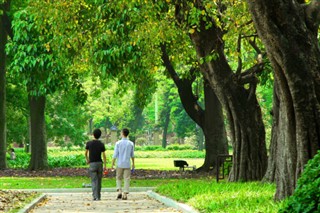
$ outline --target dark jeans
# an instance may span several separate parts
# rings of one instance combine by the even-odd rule
[[[92,162],[91,164],[90,162],[89,173],[91,178],[92,190],[93,194],[92,194],[94,199],[101,199],[101,187],[102,177],[103,167],[102,162]]]

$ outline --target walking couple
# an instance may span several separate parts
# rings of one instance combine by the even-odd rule
[[[117,161],[116,176],[116,186],[118,194],[116,199],[121,199],[126,200],[129,192],[130,180],[131,173],[130,168],[130,157],[132,162],[132,170],[135,167],[134,162],[134,146],[133,142],[128,139],[129,130],[125,128],[121,132],[122,139],[116,142],[112,162],[112,170],[116,161]],[[105,146],[99,139],[101,135],[101,129],[95,129],[93,133],[94,140],[86,142],[86,149],[85,154],[86,160],[89,165],[89,172],[91,179],[93,200],[97,201],[101,199],[101,184],[102,180],[103,170],[107,171],[106,163]],[[124,187],[122,191],[122,180],[124,180]]]

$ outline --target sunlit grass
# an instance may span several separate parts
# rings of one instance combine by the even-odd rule
[[[256,182],[246,183],[217,183],[211,179],[206,179],[196,180],[182,180],[157,187],[158,192],[179,201],[186,203],[203,212],[219,212],[223,213],[232,212],[243,213],[260,212],[267,213],[276,212],[281,204],[274,201],[273,198],[275,191],[275,184],[269,184]]]

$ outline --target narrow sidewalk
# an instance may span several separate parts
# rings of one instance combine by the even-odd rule
[[[45,192],[46,198],[37,204],[30,212],[35,213],[63,212],[97,212],[120,213],[130,213],[128,212],[146,213],[157,212],[170,213],[183,212],[166,205],[148,196],[147,192],[131,192],[128,196],[128,200],[116,200],[116,192],[102,192],[102,196],[100,201],[93,201],[92,198],[91,192],[81,192],[75,193],[69,192]]]
[[[92,201],[92,192],[91,188],[73,188],[43,189],[30,189],[25,191],[36,191],[42,194],[39,197],[19,211],[19,213],[33,212],[35,213],[42,212],[102,212],[119,213],[123,212],[128,213],[128,212],[137,213],[165,212],[170,213],[168,212],[198,213],[198,211],[187,205],[153,192],[154,187],[132,187],[128,196],[128,200],[117,200],[116,197],[117,193],[115,188],[102,188],[102,197],[100,201]]]

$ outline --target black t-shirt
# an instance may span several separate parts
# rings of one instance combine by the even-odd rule
[[[86,149],[89,150],[89,158],[90,162],[102,162],[101,155],[101,153],[105,151],[105,147],[103,143],[99,140],[91,140],[93,141],[88,141],[86,145]]]

